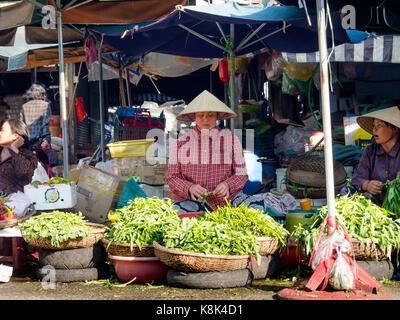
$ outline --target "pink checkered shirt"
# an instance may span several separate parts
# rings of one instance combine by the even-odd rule
[[[232,200],[243,188],[248,179],[242,147],[240,141],[237,136],[227,129],[222,130],[215,127],[209,131],[209,134],[201,133],[197,126],[181,137],[171,145],[169,156],[169,162],[166,180],[173,194],[173,201],[178,202],[185,200],[190,200],[189,189],[193,184],[198,184],[210,191],[214,191],[218,184],[224,181],[228,183],[230,195],[227,200]],[[213,210],[226,205],[225,198],[217,198],[215,195],[208,195],[207,200]]]

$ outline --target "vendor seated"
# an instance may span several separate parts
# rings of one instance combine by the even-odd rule
[[[400,144],[399,139],[400,117],[400,111],[398,107],[393,107],[384,109],[366,114],[357,118],[357,121],[361,128],[374,136],[375,142],[367,146],[360,159],[359,164],[352,177],[352,185],[360,192],[367,192],[373,195],[372,199],[377,205],[382,205],[385,195],[385,191],[382,186],[387,180],[392,181],[396,179],[397,172],[400,172]]]
[[[36,156],[28,149],[27,144],[29,140],[29,135],[27,127],[23,121],[15,119],[8,119],[1,123],[0,138],[0,192],[10,194],[20,191],[24,192],[24,186],[31,183],[34,172],[37,167],[38,163]]]
[[[248,179],[242,147],[239,138],[229,130],[225,129],[221,130],[216,126],[217,120],[231,119],[237,116],[231,109],[209,92],[205,90],[190,103],[176,118],[182,121],[195,121],[196,126],[177,140],[171,146],[166,180],[173,194],[173,198],[178,212],[195,212],[202,211],[206,208],[198,200],[206,198],[209,208],[213,210],[226,205],[226,200],[233,200],[242,190]]]

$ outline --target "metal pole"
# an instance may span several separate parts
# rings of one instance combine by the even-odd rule
[[[230,24],[230,33],[231,41],[232,45],[230,49],[230,60],[231,64],[230,69],[230,89],[229,87],[230,95],[230,102],[231,108],[235,113],[235,105],[236,101],[235,94],[235,85],[234,81],[235,75],[235,63],[234,42],[234,24]],[[234,131],[235,127],[235,120],[233,117],[231,120],[231,130]]]
[[[69,171],[68,144],[67,121],[66,97],[65,94],[65,81],[64,66],[63,45],[62,22],[62,14],[61,9],[60,0],[57,0],[56,5],[57,6],[56,11],[57,20],[58,38],[59,64],[59,84],[60,104],[61,126],[62,130],[63,144],[63,153],[64,177],[69,179]]]
[[[101,49],[102,45],[102,41],[101,41],[98,48],[99,71],[99,98],[100,118],[100,122],[101,150],[101,157],[103,162],[105,162],[105,155],[104,136],[104,111],[103,90],[103,80],[102,59],[102,51]]]
[[[329,82],[328,57],[326,34],[326,23],[325,16],[326,18],[325,0],[316,0],[318,24],[318,37],[320,56],[320,76],[321,90],[322,112],[324,139],[324,150],[325,166],[328,212],[328,219],[331,218],[331,224],[328,224],[328,233],[332,233],[336,222],[335,219],[336,214],[335,205],[335,188],[334,179],[333,156],[331,122],[330,103]]]

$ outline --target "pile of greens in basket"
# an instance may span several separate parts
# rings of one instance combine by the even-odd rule
[[[285,239],[289,232],[280,224],[271,217],[260,210],[250,208],[244,204],[234,207],[233,208],[229,201],[225,207],[220,207],[216,210],[212,212],[208,212],[198,218],[208,221],[211,221],[227,225],[230,229],[238,231],[244,230],[253,234],[257,237],[275,237],[279,239],[281,245],[285,245]]]
[[[343,226],[350,237],[358,240],[369,239],[375,242],[380,249],[385,253],[390,260],[393,249],[397,249],[397,254],[399,253],[400,243],[400,219],[394,219],[394,213],[376,205],[362,195],[356,194],[352,196],[343,196],[336,199],[336,218]],[[310,225],[297,225],[291,235],[301,247],[304,253],[308,256],[311,254],[321,226],[328,213],[328,206],[323,206],[313,215]]]
[[[33,216],[26,221],[20,224],[22,235],[28,238],[49,238],[53,247],[60,247],[60,243],[71,239],[80,238],[78,237],[84,238],[90,234],[90,228],[85,223],[84,217],[80,214],[58,211],[44,212],[37,216]]]
[[[189,218],[183,218],[179,224],[167,228],[162,240],[161,244],[168,248],[207,254],[230,255],[254,255],[259,261],[258,247],[255,236],[251,233],[244,231],[236,231],[231,229],[227,225],[201,219]]]
[[[143,244],[151,244],[155,241],[160,241],[164,233],[165,228],[170,225],[176,224],[180,222],[177,212],[173,208],[174,204],[170,199],[145,198],[138,197],[133,200],[129,201],[127,205],[114,211],[112,215],[117,217],[105,233],[104,238],[110,241],[108,247],[112,243],[127,243],[131,245],[131,250],[133,249],[133,245],[137,245],[141,251]]]

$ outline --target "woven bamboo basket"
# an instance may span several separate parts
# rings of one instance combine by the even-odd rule
[[[357,260],[376,260],[380,261],[388,259],[388,258],[385,252],[384,252],[378,247],[377,243],[374,242],[370,239],[364,239],[361,241],[357,239],[352,238],[351,240],[354,252],[355,258]]]
[[[86,222],[85,224],[90,227],[90,233],[87,237],[81,238],[82,237],[66,240],[68,241],[61,242],[59,247],[56,247],[51,244],[50,238],[29,238],[23,235],[23,239],[30,245],[34,247],[45,249],[54,250],[59,250],[81,248],[85,248],[90,247],[100,241],[103,235],[106,230],[104,225],[100,224]]]
[[[279,239],[275,237],[257,237],[257,242],[259,246],[259,254],[263,256],[275,254],[279,249]]]
[[[318,199],[322,198],[326,198],[326,188],[320,188],[304,186],[297,186],[297,188],[295,188],[292,184],[288,183],[287,182],[286,187],[287,191],[293,196],[297,199],[305,198]],[[341,193],[340,192],[340,191],[345,185],[345,183],[339,185],[335,185],[335,194]]]
[[[326,187],[325,162],[324,158],[316,156],[311,156],[306,155],[293,158],[290,163],[286,172],[286,177],[291,181],[299,185],[321,188]],[[334,177],[335,185],[339,185],[346,181],[346,177],[347,175],[343,165],[339,161],[335,160],[333,161],[334,169]]]
[[[0,221],[0,229],[10,228],[18,225],[18,224],[23,222],[30,218],[36,212],[33,205],[27,208],[27,210],[26,215],[21,218],[9,220],[4,220]]]
[[[104,247],[108,253],[114,256],[137,257],[155,257],[154,249],[153,245],[149,244],[143,244],[141,251],[136,244],[133,244],[132,251],[130,243],[119,243],[113,242],[109,245],[110,241],[104,238],[100,241],[102,241]]]
[[[239,270],[244,269],[247,267],[250,257],[249,255],[226,255],[208,254],[185,251],[166,248],[155,241],[153,243],[155,255],[166,265],[174,269],[186,272],[218,272]]]

